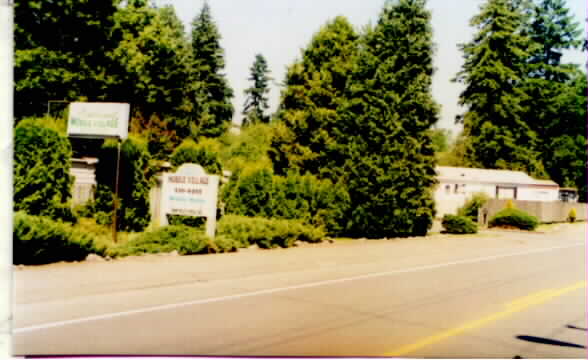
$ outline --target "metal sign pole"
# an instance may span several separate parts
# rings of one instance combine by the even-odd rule
[[[120,149],[121,147],[119,138],[117,138],[117,160],[116,164],[115,185],[115,191],[113,199],[113,229],[112,227],[113,235],[113,239],[114,243],[117,243],[117,216],[118,200],[119,202],[118,195],[119,179],[120,157]]]

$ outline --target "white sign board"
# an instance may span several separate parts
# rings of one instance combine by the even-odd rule
[[[128,138],[128,130],[130,106],[128,103],[97,103],[75,102],[70,104],[69,108],[68,127],[68,135],[74,137],[101,138],[117,137],[123,139]]]
[[[218,187],[219,185],[219,176],[206,174],[204,170],[201,166],[194,164],[184,164],[174,173],[164,173],[162,177],[162,187],[161,212],[160,225],[167,225],[167,214],[202,217],[207,217],[206,231],[207,235],[211,237],[215,236]]]

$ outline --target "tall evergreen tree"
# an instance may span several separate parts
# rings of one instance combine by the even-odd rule
[[[345,150],[345,176],[351,198],[350,232],[356,235],[372,237],[407,236],[424,236],[432,224],[434,213],[433,188],[436,182],[434,148],[429,130],[437,120],[439,108],[433,99],[431,91],[433,68],[433,40],[430,12],[425,9],[425,0],[394,0],[387,1],[375,27],[366,34],[346,94],[349,101],[342,105],[343,119],[338,123],[337,131],[347,136],[341,138],[341,148]]]
[[[578,70],[570,75],[570,79],[559,86],[560,92],[554,96],[549,109],[552,117],[545,128],[546,137],[542,140],[542,156],[545,167],[550,177],[561,186],[578,188],[581,202],[586,202],[588,198],[588,186],[586,176],[588,166],[586,150],[588,146],[586,135],[587,104],[587,88],[586,73]]]
[[[533,129],[538,135],[538,149],[541,153],[541,159],[549,176],[561,186],[577,186],[585,199],[585,178],[586,150],[586,76],[573,64],[562,63],[562,56],[565,50],[582,47],[581,34],[578,24],[570,14],[564,0],[542,0],[532,8],[530,23],[527,31],[534,42],[538,44],[536,51],[531,54],[528,66],[528,76],[525,86],[526,91],[530,96],[527,102],[528,111],[527,116]]]
[[[565,50],[580,48],[582,44],[581,37],[581,31],[577,22],[575,22],[573,16],[569,14],[569,10],[566,6],[565,0],[542,0],[537,4],[532,6],[532,14],[531,23],[528,30],[531,39],[539,45],[534,53],[531,54],[530,62],[531,66],[531,76],[535,78],[539,78],[551,81],[562,82],[569,78],[569,72],[573,70],[571,66],[562,66],[562,57]]]
[[[269,123],[270,116],[265,114],[269,107],[267,94],[269,93],[269,89],[268,85],[271,78],[269,75],[270,71],[266,60],[261,53],[255,56],[255,61],[250,69],[251,75],[249,79],[253,84],[251,87],[245,90],[246,98],[243,114],[245,116],[242,123],[243,126],[257,122]]]
[[[223,72],[225,64],[224,59],[224,51],[220,45],[221,36],[212,17],[209,5],[205,2],[200,12],[194,19],[192,23],[192,86],[191,90],[193,104],[190,133],[194,137],[202,136],[215,137],[222,135],[230,125],[234,111],[231,101],[234,92],[230,87]]]
[[[278,115],[279,123],[273,138],[270,153],[277,174],[285,174],[289,169],[309,173],[338,182],[341,172],[336,169],[342,169],[344,158],[339,155],[339,139],[347,134],[337,133],[336,125],[340,120],[339,107],[346,102],[345,89],[348,79],[353,67],[353,60],[356,55],[358,35],[345,17],[337,17],[325,25],[315,34],[310,43],[302,52],[302,58],[289,67],[285,81],[285,89],[282,94]]]
[[[477,31],[472,41],[459,47],[464,53],[465,63],[455,80],[465,85],[465,90],[461,93],[459,103],[467,109],[461,120],[464,126],[466,161],[472,166],[493,169],[503,169],[522,170],[536,176],[544,176],[544,172],[537,149],[537,134],[527,122],[525,102],[530,98],[524,86],[527,75],[527,65],[530,55],[536,51],[537,45],[529,36],[524,33],[525,17],[523,10],[523,2],[516,0],[488,0],[481,7],[481,12],[472,19],[470,23]]]

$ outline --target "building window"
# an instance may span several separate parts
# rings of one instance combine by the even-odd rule
[[[516,187],[504,186],[496,186],[496,198],[499,199],[512,199],[516,200],[517,198],[517,189]]]

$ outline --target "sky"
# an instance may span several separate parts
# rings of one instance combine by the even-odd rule
[[[274,82],[270,90],[270,111],[274,112],[279,103],[280,89],[279,84],[283,82],[287,67],[301,57],[301,50],[309,44],[313,35],[328,21],[339,15],[345,16],[358,32],[367,24],[375,24],[385,0],[208,0],[212,14],[221,34],[221,46],[225,49],[226,74],[234,93],[233,103],[235,110],[234,122],[240,123],[245,99],[244,90],[250,86],[250,68],[257,53],[261,53],[267,60]],[[463,61],[457,44],[471,41],[474,31],[469,25],[470,19],[476,14],[484,0],[429,0],[426,7],[432,11],[432,24],[436,49],[434,60],[433,96],[442,108],[437,127],[451,129],[455,136],[459,129],[454,120],[463,110],[458,107],[458,97],[463,88],[460,84],[451,83],[451,79],[459,72]],[[190,23],[202,7],[204,0],[154,0],[158,6],[169,4],[174,6],[179,17],[184,22],[186,31],[190,32]],[[586,0],[568,0],[567,4],[576,20],[586,34]],[[564,61],[585,64],[586,54],[578,51],[572,51],[564,55]]]

